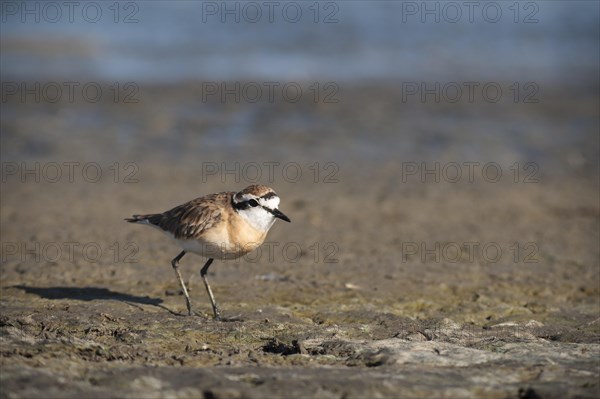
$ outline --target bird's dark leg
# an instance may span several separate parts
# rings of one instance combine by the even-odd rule
[[[186,304],[188,311],[188,313],[191,317],[192,313],[192,308],[190,298],[187,290],[179,270],[178,268],[178,264],[179,260],[187,253],[183,250],[181,253],[174,258],[171,262],[171,264],[174,270],[179,281],[184,295],[186,300]]]
[[[211,302],[214,314],[215,320],[220,320],[220,313],[218,308],[212,291],[209,284],[206,276],[209,268],[213,261],[213,258],[209,258],[201,270],[201,276],[203,280]]]

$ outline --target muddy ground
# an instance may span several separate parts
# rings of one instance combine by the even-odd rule
[[[394,84],[375,82],[365,86],[341,86],[338,104],[309,101],[243,103],[202,102],[195,84],[141,88],[138,103],[22,104],[15,100],[3,104],[1,218],[2,236],[0,344],[1,398],[163,397],[200,398],[524,397],[600,397],[600,335],[598,86],[545,87],[538,103],[437,103],[405,102]],[[188,254],[180,264],[189,285],[196,315],[190,318],[169,262],[180,250],[158,232],[122,221],[133,213],[159,212],[206,193],[240,189],[255,182],[257,164],[262,172],[259,182],[273,186],[282,199],[281,207],[293,223],[278,222],[269,233],[267,247],[241,260],[214,263],[208,275],[223,314],[234,321],[215,321],[199,273],[204,259]],[[421,168],[435,168],[438,162],[440,174],[420,176]],[[471,182],[465,162],[477,162]],[[462,179],[456,178],[453,161],[461,167]],[[65,162],[76,162],[71,179]],[[56,176],[54,163],[62,165],[62,177]]]

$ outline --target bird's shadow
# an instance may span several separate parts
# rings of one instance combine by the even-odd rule
[[[166,310],[175,315],[182,315],[169,309],[162,305],[163,300],[159,298],[153,298],[146,296],[137,296],[109,290],[109,289],[97,287],[66,287],[62,286],[56,287],[38,287],[19,285],[10,287],[23,290],[27,293],[36,295],[42,298],[54,300],[59,299],[69,299],[85,301],[100,300],[114,300],[124,302],[131,305],[138,304],[156,306]]]

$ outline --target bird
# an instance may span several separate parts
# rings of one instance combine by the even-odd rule
[[[264,241],[269,230],[277,219],[292,222],[279,208],[280,199],[273,189],[264,185],[251,185],[238,192],[223,192],[206,195],[184,203],[162,213],[148,214],[137,214],[123,220],[131,223],[151,226],[161,231],[174,240],[183,250],[171,261],[171,265],[181,286],[185,298],[188,315],[192,316],[192,306],[189,294],[178,267],[179,261],[189,252],[208,258],[200,272],[211,303],[215,320],[221,320],[221,315],[207,277],[208,270],[215,259],[224,260],[236,259],[259,247]]]

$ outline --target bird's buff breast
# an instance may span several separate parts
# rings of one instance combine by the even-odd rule
[[[266,232],[260,232],[252,227],[244,221],[240,219],[241,223],[222,223],[205,232],[202,236],[197,239],[180,241],[180,245],[188,252],[196,253],[205,257],[224,260],[238,258],[254,250],[262,244],[266,236]]]

